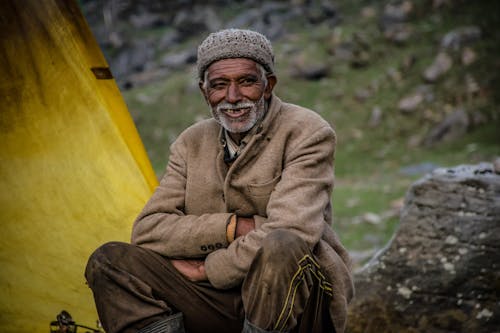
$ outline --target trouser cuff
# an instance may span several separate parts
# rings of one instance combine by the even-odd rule
[[[153,323],[141,329],[138,333],[185,333],[183,321],[183,317],[181,312],[174,314],[169,316],[163,319]]]

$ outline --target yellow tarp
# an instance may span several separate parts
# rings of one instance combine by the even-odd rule
[[[49,323],[63,309],[68,310],[78,323],[94,327],[97,317],[90,289],[86,286],[83,274],[87,258],[95,248],[104,242],[112,240],[128,241],[133,220],[149,197],[157,181],[139,137],[114,80],[109,78],[106,62],[75,1],[65,0],[2,0],[0,4],[0,300],[0,332],[49,332]]]

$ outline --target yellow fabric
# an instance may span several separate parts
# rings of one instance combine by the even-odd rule
[[[157,181],[139,137],[114,80],[110,79],[97,79],[90,68],[108,66],[75,1],[63,0],[5,0],[0,2],[0,231],[0,332],[48,332],[50,323],[61,310],[66,309],[77,322],[89,326],[95,326],[97,316],[91,292],[85,284],[84,271],[87,258],[95,248],[104,242],[112,240],[129,241],[132,222],[151,194]]]

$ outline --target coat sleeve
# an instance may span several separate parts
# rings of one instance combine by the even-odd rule
[[[305,133],[299,143],[286,154],[285,161],[280,180],[271,195],[267,207],[267,218],[256,216],[258,228],[244,236],[237,239],[226,248],[211,253],[206,259],[205,266],[209,280],[217,288],[230,288],[242,282],[261,241],[267,234],[276,229],[285,228],[296,233],[306,241],[312,249],[319,241],[322,235],[325,222],[325,211],[330,202],[334,178],[333,163],[335,147],[335,133],[330,126],[323,124],[323,126],[310,133]]]
[[[227,246],[226,231],[226,224],[232,214],[226,213],[205,214],[198,216],[184,214],[187,169],[185,161],[185,147],[181,139],[172,144],[170,157],[165,175],[134,223],[132,233],[132,243],[152,250],[165,256],[176,258],[201,258],[213,251]]]

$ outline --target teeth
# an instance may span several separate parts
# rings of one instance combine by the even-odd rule
[[[227,109],[226,112],[231,113],[236,113],[241,111],[241,109]]]

